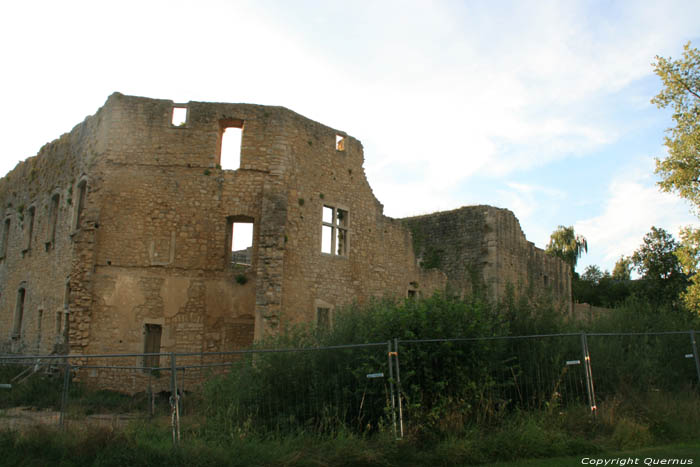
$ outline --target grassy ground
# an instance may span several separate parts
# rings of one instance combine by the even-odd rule
[[[468,428],[455,435],[432,438],[410,433],[402,441],[396,441],[391,433],[380,433],[367,437],[344,432],[321,436],[314,433],[256,436],[246,433],[218,437],[207,431],[205,419],[183,424],[181,448],[173,450],[169,420],[165,417],[132,423],[126,430],[74,426],[66,433],[50,428],[35,428],[22,432],[0,432],[0,464],[11,466],[161,466],[447,466],[460,465],[539,466],[594,465],[581,463],[605,459],[640,459],[626,465],[643,465],[665,459],[693,460],[693,465],[700,463],[700,408],[696,394],[688,393],[665,397],[655,393],[642,400],[609,401],[601,405],[600,413],[595,420],[583,408],[535,413],[518,413],[496,425]]]
[[[672,459],[685,460],[685,465],[700,465],[700,441],[686,443],[676,444],[615,452],[608,452],[603,454],[570,456],[564,457],[531,459],[508,462],[501,462],[488,465],[496,467],[525,467],[529,466],[548,467],[560,467],[590,465],[596,464],[583,464],[583,462],[592,462],[600,460],[609,460],[620,459],[615,465],[660,465],[674,465],[661,462],[665,459]],[[627,462],[626,459],[633,459]]]
[[[518,466],[554,466],[595,465],[582,464],[582,460],[593,462],[600,459],[639,459],[636,465],[659,465],[659,460],[666,459],[692,460],[694,465],[700,462],[700,441],[631,450],[602,452],[594,448],[594,454],[584,453],[573,456],[529,459],[502,463],[476,462],[465,457],[465,452],[457,452],[455,443],[441,443],[429,446],[388,440],[361,440],[343,437],[332,440],[321,440],[311,437],[296,437],[282,440],[235,442],[227,446],[206,444],[198,441],[186,443],[178,450],[173,450],[166,433],[152,434],[150,438],[143,431],[138,438],[130,434],[117,434],[104,430],[81,435],[67,434],[39,430],[21,435],[6,432],[0,433],[0,450],[3,454],[2,465],[15,466],[40,466],[49,465],[72,466],[318,466],[424,466],[491,465],[503,467]],[[635,465],[631,460],[626,465]]]

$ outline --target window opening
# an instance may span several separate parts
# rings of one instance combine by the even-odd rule
[[[57,223],[60,198],[60,194],[56,194],[52,196],[49,209],[49,224],[47,236],[46,241],[46,250],[48,251],[51,245],[55,242],[55,238]]]
[[[242,144],[243,124],[243,120],[235,120],[233,121],[222,122],[221,145],[219,163],[222,169],[227,170],[235,170],[240,169]]]
[[[56,343],[61,343],[62,327],[63,321],[63,317],[65,313],[65,310],[60,310],[56,312],[55,323],[55,331]]]
[[[336,135],[336,150],[339,151],[345,151],[345,137],[341,135]]]
[[[25,233],[25,242],[23,251],[27,251],[31,249],[31,245],[34,227],[35,217],[35,212],[36,210],[34,206],[31,206],[27,211],[27,223]]]
[[[87,182],[88,181],[84,180],[79,183],[78,188],[78,201],[76,207],[76,212],[74,230],[80,229],[81,224],[85,205],[87,188]]]
[[[322,253],[342,256],[347,256],[348,248],[348,211],[330,206],[323,205],[322,224],[321,249]]]
[[[11,219],[7,218],[4,223],[4,226],[2,240],[2,244],[0,247],[0,253],[3,259],[6,255],[9,241],[10,230],[11,224]]]
[[[172,118],[171,122],[173,126],[178,127],[185,126],[187,120],[188,112],[188,108],[184,106],[174,106],[172,113]]]
[[[317,310],[317,328],[322,331],[330,331],[330,308],[320,307]]]
[[[239,216],[228,217],[228,233],[229,239],[228,243],[231,263],[235,264],[248,265],[252,265],[253,247],[253,242],[254,224],[251,218]]]
[[[37,313],[37,348],[40,348],[42,336],[42,330],[43,310],[39,309]]]
[[[17,339],[19,338],[21,334],[22,322],[24,310],[26,291],[24,287],[18,289],[17,300],[15,311],[13,326],[12,338]]]
[[[417,291],[413,289],[409,289],[407,293],[407,298],[415,300],[417,297]]]
[[[162,326],[157,324],[145,324],[144,353],[149,354],[160,354],[161,343]],[[160,355],[144,355],[144,367],[151,368],[158,368]]]

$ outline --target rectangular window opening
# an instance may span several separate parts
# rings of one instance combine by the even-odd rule
[[[160,354],[161,344],[162,326],[157,324],[145,324],[144,349],[144,354]],[[144,355],[144,367],[149,368],[158,368],[160,365],[160,355]]]
[[[15,311],[13,326],[12,338],[17,339],[20,337],[22,328],[22,322],[24,310],[26,292],[25,288],[18,289],[17,300]]]
[[[37,348],[39,349],[41,344],[42,336],[42,328],[43,314],[43,310],[39,309],[37,313]]]
[[[188,108],[184,106],[174,106],[172,112],[172,118],[171,122],[173,126],[178,127],[186,126],[188,113]]]
[[[83,212],[85,207],[87,187],[87,182],[84,180],[79,183],[78,188],[78,200],[76,206],[76,210],[74,230],[80,229],[83,216]]]
[[[49,210],[49,222],[46,240],[46,250],[48,251],[55,241],[55,237],[57,225],[59,205],[60,201],[60,194],[55,194],[51,199]]]
[[[27,217],[26,221],[27,223],[25,229],[25,236],[24,247],[23,251],[27,251],[31,249],[32,240],[34,228],[35,218],[35,212],[36,210],[34,206],[31,206],[27,211]]]
[[[241,162],[242,139],[243,129],[243,121],[227,122],[222,128],[220,156],[220,165],[223,170],[236,170],[240,168]]]
[[[233,264],[248,265],[252,265],[254,222],[230,221],[231,255],[231,261]]]
[[[349,216],[348,211],[330,206],[324,205],[322,213],[322,221],[321,252],[323,253],[340,256],[347,256],[348,252],[348,238]]]
[[[341,135],[336,135],[336,150],[339,151],[345,151],[345,137]]]
[[[55,340],[57,344],[63,343],[61,338],[62,334],[63,317],[65,313],[63,310],[60,310],[56,312],[55,323]]]
[[[322,331],[330,331],[330,308],[319,307],[317,310],[317,328]]]
[[[0,245],[0,253],[2,258],[6,257],[9,240],[11,221],[9,218],[5,219],[3,232],[2,239],[2,245]]]

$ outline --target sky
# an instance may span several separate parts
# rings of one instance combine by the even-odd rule
[[[662,87],[651,66],[656,55],[679,58],[686,41],[700,48],[700,3],[696,1],[390,1],[178,1],[27,1],[4,4],[0,25],[3,149],[0,153],[0,175],[97,111],[112,92],[163,99],[279,105],[351,135],[363,142],[367,177],[387,216],[402,217],[484,203],[513,210],[527,238],[543,249],[558,225],[572,226],[588,240],[589,252],[580,259],[577,272],[592,264],[611,271],[619,256],[632,254],[653,225],[677,235],[681,226],[699,224],[689,205],[674,195],[658,191],[654,159],[665,156],[664,131],[673,124],[670,110],[658,109],[649,101]]]

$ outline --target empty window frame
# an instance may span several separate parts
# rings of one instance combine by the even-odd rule
[[[317,328],[322,331],[329,331],[331,327],[331,309],[327,307],[318,307],[316,310],[316,320]]]
[[[188,114],[188,110],[187,106],[181,106],[175,105],[177,106],[173,106],[171,124],[175,127],[182,127],[186,126]]]
[[[243,120],[226,120],[220,122],[221,136],[219,164],[222,169],[227,170],[237,170],[241,164],[242,139],[243,133]]]
[[[144,355],[143,366],[147,368],[158,368],[160,365],[160,354],[161,346],[162,326],[158,324],[144,324],[144,354],[156,354],[154,355]]]
[[[83,220],[86,201],[87,189],[87,180],[82,180],[78,185],[78,197],[75,209],[76,209],[75,219],[74,226],[74,230],[80,229]]]
[[[245,216],[231,216],[227,218],[227,254],[232,264],[252,265],[253,249],[254,223],[253,218]]]
[[[34,231],[35,218],[36,210],[35,205],[28,208],[25,220],[25,234],[23,251],[27,251],[31,249],[32,239]]]
[[[2,243],[0,246],[0,258],[6,257],[9,240],[11,224],[11,219],[6,217],[2,234]]]
[[[345,151],[345,137],[341,135],[336,135],[336,150],[339,151]]]
[[[340,256],[347,256],[348,252],[348,234],[349,218],[348,211],[335,207],[324,205],[322,215],[322,230],[321,241],[322,239],[321,249],[322,253]]]
[[[47,252],[55,242],[56,230],[57,228],[58,214],[60,203],[60,194],[54,194],[51,198],[49,206],[49,221],[47,229],[47,234],[45,243],[46,245]]]
[[[22,327],[22,321],[24,312],[26,293],[25,287],[20,287],[18,290],[13,324],[12,337],[14,339],[19,339],[21,335]]]

